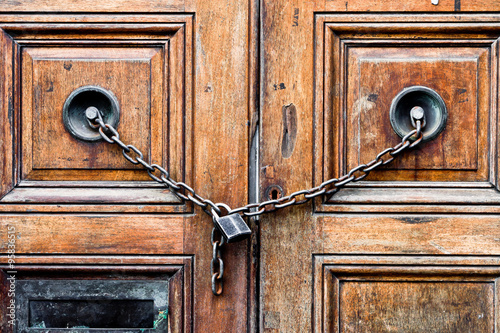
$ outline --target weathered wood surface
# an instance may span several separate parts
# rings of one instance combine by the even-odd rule
[[[100,12],[105,11],[114,12],[176,12],[191,11],[196,9],[196,2],[193,0],[163,0],[154,2],[142,0],[122,0],[97,3],[90,0],[66,0],[62,2],[55,3],[48,0],[27,0],[19,1],[7,0],[2,3],[5,11],[14,12],[20,11],[29,12],[37,11],[39,12],[60,11],[83,12],[81,11]],[[330,0],[318,1],[315,5],[325,11],[345,12],[368,11],[382,11],[399,12],[403,11],[414,12],[444,12],[477,11],[479,12],[496,11],[500,10],[500,3],[496,0],[491,1],[485,0],[439,0],[438,4],[434,5],[431,1],[405,1],[389,0],[382,3],[375,0],[366,1],[362,0],[335,1]]]
[[[169,0],[156,2],[137,0],[104,1],[64,0],[59,2],[23,0],[3,2],[0,69],[1,129],[0,221],[18,227],[20,251],[27,254],[22,263],[42,263],[54,267],[92,261],[89,266],[111,262],[101,255],[113,253],[118,261],[135,256],[128,264],[139,265],[147,255],[193,255],[192,330],[198,332],[251,331],[313,331],[313,309],[317,304],[314,256],[324,253],[358,254],[345,260],[348,264],[367,254],[382,262],[384,252],[401,259],[408,252],[417,257],[433,255],[427,262],[451,255],[463,255],[449,265],[466,265],[469,254],[499,255],[498,216],[500,208],[494,187],[498,187],[496,139],[499,17],[500,1],[440,0],[437,6],[430,1],[262,1],[237,1]],[[59,121],[46,116],[49,109],[65,100],[62,92],[52,101],[37,98],[32,82],[49,90],[46,79],[62,60],[74,58],[74,71],[87,75],[80,65],[95,55],[85,50],[105,48],[110,66],[89,62],[83,65],[90,73],[122,67],[115,58],[134,60],[122,68],[126,79],[148,80],[148,74],[134,55],[162,44],[172,53],[152,55],[150,79],[168,73],[169,80],[152,87],[149,101],[134,87],[119,87],[121,98],[135,97],[142,108],[147,104],[156,109],[168,108],[172,114],[155,115],[165,123],[147,132],[155,146],[150,154],[167,163],[175,179],[185,181],[207,198],[235,207],[246,203],[249,138],[255,133],[260,109],[261,198],[269,185],[280,185],[286,194],[315,185],[361,160],[359,156],[379,151],[368,137],[351,135],[358,129],[369,135],[370,122],[384,118],[381,112],[375,117],[355,116],[345,130],[332,111],[347,112],[362,102],[363,89],[377,87],[378,79],[364,73],[374,71],[385,77],[396,76],[386,87],[397,92],[400,73],[417,71],[440,87],[451,83],[471,93],[469,101],[453,111],[450,126],[465,139],[434,144],[438,156],[419,164],[409,153],[401,163],[407,170],[373,173],[371,181],[388,180],[383,187],[365,182],[334,197],[326,204],[306,205],[263,217],[252,242],[229,245],[223,255],[226,264],[224,297],[215,298],[210,294],[210,221],[199,209],[180,204],[171,196],[162,197],[163,189],[142,186],[137,199],[125,182],[147,182],[146,175],[113,158],[91,165],[67,158],[80,149],[56,146],[40,133],[47,128],[64,135]],[[468,293],[430,281],[428,287],[406,284],[404,313],[418,307],[415,295],[425,289],[433,307],[473,315],[487,314],[472,326],[492,328],[492,292],[475,283],[467,286],[484,296],[485,303],[472,302],[467,313],[460,305]],[[344,307],[344,323],[366,318],[397,318],[395,308],[385,306],[400,290],[363,282],[363,293],[343,295],[353,301],[373,300],[375,313],[359,312],[359,319]],[[375,65],[364,63],[362,75],[345,67],[353,53],[341,54],[342,40],[356,41],[360,58],[371,54],[394,55]],[[457,55],[470,55],[465,62],[441,50],[447,42]],[[30,122],[23,119],[19,106],[33,105]],[[404,187],[389,181],[393,179],[424,182]],[[462,328],[449,316],[441,327]],[[31,80],[21,82],[20,72],[32,69]],[[447,294],[457,294],[458,307],[446,302]],[[450,104],[460,100],[457,92],[446,97]],[[396,139],[389,130],[380,145]],[[404,15],[371,14],[367,12],[408,12]],[[377,102],[385,105],[390,100],[385,91]],[[370,47],[370,38],[379,40],[378,50]],[[42,140],[34,151],[29,146],[31,140]],[[465,281],[465,273],[456,273],[455,282]],[[412,43],[415,52],[400,51]],[[433,55],[438,60],[414,62]],[[379,326],[363,326],[368,330],[384,330]],[[36,184],[23,187],[27,177]],[[24,53],[19,55],[17,45],[24,45]],[[63,45],[72,44],[73,50],[65,51]],[[42,258],[30,254],[38,252],[48,255]],[[351,84],[341,86],[341,76]],[[411,66],[402,61],[414,57]],[[340,24],[327,27],[329,20]],[[402,193],[411,187],[413,195]],[[52,248],[53,239],[62,241]],[[464,65],[458,74],[455,65]],[[63,12],[91,13],[67,15]],[[143,119],[139,111],[133,119]],[[406,85],[418,81],[414,76]],[[182,286],[173,293],[180,296]]]
[[[262,106],[261,119],[261,153],[260,157],[261,173],[261,195],[263,199],[268,186],[277,185],[282,187],[285,195],[301,189],[312,187],[312,139],[313,125],[312,112],[314,84],[313,69],[314,10],[323,10],[322,4],[311,2],[263,1],[261,9],[262,24],[261,37],[262,74],[261,79]],[[262,332],[312,332],[311,314],[312,266],[310,260],[316,241],[314,237],[316,219],[311,219],[309,206],[301,206],[261,217],[261,298],[261,313],[260,328]],[[296,133],[289,133],[285,137],[283,108],[291,103],[295,106]],[[295,136],[297,140],[293,143],[285,141]],[[293,151],[287,147],[293,147]]]
[[[315,255],[313,259],[314,263],[314,323],[315,331],[341,332],[416,332],[424,330],[444,332],[470,331],[493,332],[496,324],[498,312],[495,308],[495,300],[498,290],[494,285],[500,273],[498,257],[484,256],[383,256]]]
[[[256,56],[256,5],[243,1],[208,2],[204,1],[169,1],[153,2],[129,0],[100,3],[76,0],[59,3],[26,1],[2,3],[2,22],[0,74],[1,106],[1,156],[2,160],[1,195],[7,194],[1,203],[0,225],[16,226],[18,255],[27,254],[22,263],[28,265],[37,261],[31,254],[45,254],[43,263],[54,268],[81,262],[82,258],[98,258],[89,265],[89,272],[98,271],[98,265],[106,261],[101,255],[133,255],[137,260],[129,265],[138,265],[150,255],[192,256],[193,273],[185,277],[193,287],[181,285],[172,291],[172,297],[185,297],[190,312],[176,307],[175,311],[185,311],[185,325],[175,323],[174,331],[207,332],[244,332],[250,324],[248,313],[255,313],[255,281],[248,278],[249,262],[253,260],[252,273],[257,270],[247,242],[227,246],[223,251],[225,267],[223,297],[213,297],[211,289],[210,262],[212,255],[210,236],[213,223],[200,209],[181,203],[164,189],[151,183],[145,173],[121,160],[119,148],[103,143],[91,146],[77,142],[66,134],[59,112],[69,92],[80,85],[91,84],[105,86],[119,97],[125,115],[118,129],[127,143],[138,145],[150,162],[167,166],[174,179],[186,182],[202,195],[216,202],[225,202],[233,207],[247,204],[247,189],[249,135],[255,131],[257,61]],[[133,198],[133,183],[140,188]],[[95,160],[85,160],[84,154],[95,156]],[[5,240],[2,235],[1,252],[5,252]],[[63,14],[75,11],[97,14]],[[24,53],[17,55],[18,46],[23,46]],[[56,11],[61,14],[42,13]]]
[[[423,212],[417,215],[400,214],[396,215],[361,215],[335,216],[319,218],[317,223],[321,225],[320,235],[322,242],[322,247],[318,249],[319,253],[387,253],[396,254],[409,253],[417,255],[433,254],[440,255],[458,254],[463,255],[498,255],[500,251],[500,224],[498,216],[465,215],[446,216],[438,216]]]
[[[342,286],[340,297],[341,316],[339,320],[341,323],[340,332],[417,332],[417,326],[429,331],[444,332],[464,332],[468,331],[481,332],[491,332],[494,328],[494,300],[494,292],[491,284],[463,283],[421,282],[417,283],[407,282],[344,282]]]
[[[184,241],[184,217],[144,216],[130,215],[119,216],[107,215],[38,215],[32,214],[30,215],[2,215],[0,223],[2,230],[6,230],[8,226],[15,227],[18,238],[16,242],[16,253],[21,254],[52,253],[63,254],[67,253],[104,254],[110,253],[117,254],[166,253],[179,254],[183,253]],[[7,249],[6,238],[2,238],[0,250],[5,253]]]
[[[16,158],[14,154],[14,149],[12,137],[12,133],[14,129],[14,121],[13,116],[16,98],[14,94],[13,75],[14,67],[12,61],[12,55],[15,51],[14,46],[10,41],[9,36],[4,32],[0,30],[0,73],[1,77],[0,84],[0,95],[2,101],[0,105],[0,124],[1,128],[0,133],[0,156],[1,160],[0,175],[0,198],[11,190],[14,184],[15,171],[11,168]]]
[[[500,194],[494,189],[497,185],[497,104],[496,100],[498,71],[497,40],[500,36],[497,14],[460,14],[457,9],[479,10],[479,3],[440,0],[437,6],[428,1],[381,2],[365,1],[288,2],[264,1],[262,5],[262,70],[261,195],[272,185],[281,185],[286,195],[298,190],[315,186],[327,179],[341,175],[356,165],[370,161],[380,151],[397,143],[387,116],[392,98],[407,85],[433,85],[448,102],[450,120],[443,136],[428,146],[432,153],[426,153],[424,144],[418,152],[408,152],[389,170],[374,172],[367,180],[337,193],[325,204],[321,201],[263,216],[261,220],[261,330],[265,332],[351,331],[396,332],[477,330],[490,332],[499,322],[493,299],[500,291],[490,282],[498,278],[498,269],[489,282],[481,284],[468,282],[469,273],[459,267],[469,255],[490,255],[497,259],[500,252],[500,237],[498,219]],[[411,271],[424,256],[454,258],[449,264],[456,274],[452,283],[408,284],[399,289],[396,284],[376,284],[395,275],[391,270],[374,272],[373,280],[347,290],[325,281],[327,273],[313,273],[319,264],[314,257],[331,254],[354,255],[344,260],[353,263],[358,256],[370,256],[376,264],[386,253],[403,262],[409,253],[415,258],[408,266]],[[296,107],[297,133],[288,133],[289,123],[282,111],[292,104]],[[418,317],[431,308],[445,310],[450,316],[428,316],[424,321]],[[461,104],[457,89],[465,89],[475,97]],[[352,278],[366,279],[369,262],[360,264],[361,274]],[[429,309],[421,309],[418,295],[427,295]],[[324,326],[334,318],[341,318],[342,327]],[[321,307],[328,299],[337,309],[335,313]],[[498,2],[483,3],[491,11],[500,6]],[[344,296],[340,306],[331,296],[340,293]],[[370,10],[382,12],[401,12],[397,14],[369,14]],[[394,301],[403,297],[401,308],[396,307]],[[474,322],[458,319],[475,315]],[[450,293],[458,297],[454,303],[447,297]],[[392,320],[394,325],[386,328],[382,323]],[[312,311],[317,307],[321,308],[318,317]],[[296,136],[292,150],[289,138]],[[438,11],[456,11],[440,15]]]
[[[48,0],[43,0],[39,1],[35,0],[17,1],[11,0],[7,0],[2,2],[3,11],[16,12],[51,12],[51,11],[66,12],[151,12],[155,13],[160,12],[184,12],[186,9],[186,1],[182,0],[162,0],[158,1],[136,0],[120,0],[97,2],[90,0],[72,0],[61,2],[55,2]]]

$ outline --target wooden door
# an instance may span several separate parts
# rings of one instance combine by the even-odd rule
[[[366,179],[341,190],[330,198],[266,215],[260,219],[260,294],[261,332],[498,332],[500,328],[499,296],[500,260],[500,194],[498,190],[498,75],[499,1],[408,0],[366,1],[263,1],[261,7],[262,91],[260,176],[262,197],[271,186],[279,186],[284,195],[317,186],[327,179],[338,177],[359,164],[372,160],[376,154],[400,141],[390,125],[389,110],[393,98],[406,87],[418,85],[432,88],[442,97],[448,109],[448,125],[438,138],[402,155],[394,163],[370,174]]]
[[[146,1],[134,0],[100,1],[75,0],[51,1],[22,1],[2,1],[0,20],[0,213],[2,265],[2,283],[0,320],[2,332],[30,332],[74,328],[84,332],[89,322],[109,326],[91,326],[141,332],[158,325],[155,332],[241,332],[246,330],[249,316],[249,258],[246,242],[231,245],[221,253],[225,264],[223,297],[212,296],[210,264],[212,258],[211,219],[197,207],[178,198],[161,185],[152,181],[144,170],[127,162],[118,146],[101,141],[87,142],[73,136],[66,130],[63,120],[63,108],[68,96],[81,87],[98,86],[114,95],[120,108],[118,130],[122,140],[143,152],[147,162],[166,166],[174,180],[185,182],[206,198],[236,207],[247,203],[248,152],[254,96],[255,48],[249,41],[254,39],[255,6],[247,1],[196,1],[185,0]],[[15,302],[15,326],[10,325],[12,319],[11,300]],[[136,319],[132,313],[142,313],[145,317]]]

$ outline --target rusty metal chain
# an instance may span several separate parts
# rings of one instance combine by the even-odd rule
[[[365,164],[359,165],[353,168],[346,174],[339,178],[333,178],[325,181],[319,185],[310,189],[297,191],[287,196],[258,203],[254,203],[235,209],[229,211],[229,214],[238,213],[248,216],[255,216],[275,211],[290,206],[303,204],[314,198],[321,196],[328,197],[335,193],[350,182],[357,182],[367,177],[370,172],[381,166],[388,164],[407,149],[416,147],[423,139],[421,120],[415,120],[416,128],[403,137],[401,142],[395,146],[386,149],[381,152],[371,161]],[[412,137],[417,138],[412,142],[410,141]],[[257,210],[252,212],[252,208]]]
[[[96,108],[90,107],[86,112],[90,125],[98,130],[103,139],[110,144],[115,143],[122,148],[123,155],[129,162],[136,165],[141,164],[146,170],[149,176],[155,181],[165,185],[178,197],[183,200],[192,202],[200,207],[210,216],[214,217],[210,210],[212,209],[219,215],[228,215],[237,213],[249,217],[271,212],[290,206],[303,204],[314,198],[321,196],[330,196],[349,183],[359,181],[367,177],[370,172],[393,161],[399,155],[408,149],[416,147],[423,140],[422,127],[422,119],[411,119],[416,128],[408,133],[396,146],[388,148],[379,153],[372,161],[354,167],[346,174],[339,178],[333,178],[325,181],[319,185],[310,189],[297,191],[287,196],[258,203],[253,203],[234,209],[223,203],[214,203],[196,193],[194,189],[182,182],[177,182],[171,178],[169,172],[157,164],[150,164],[145,161],[142,152],[132,145],[123,143],[120,139],[120,135],[115,128],[104,122],[100,113]],[[130,156],[131,152],[136,156]]]
[[[213,250],[212,258],[210,267],[211,275],[212,291],[214,295],[219,296],[223,293],[223,281],[224,267],[224,263],[221,257],[221,248],[224,244],[224,238],[220,235],[218,240],[214,238],[216,238],[215,234],[219,232],[214,226],[211,233],[211,239]]]
[[[159,165],[147,163],[144,159],[143,153],[139,149],[132,145],[126,144],[120,140],[120,135],[114,127],[108,124],[104,123],[101,113],[96,107],[89,107],[86,111],[86,115],[90,126],[98,130],[102,138],[107,142],[113,144],[117,144],[122,150],[123,156],[131,163],[136,165],[140,164],[145,168],[148,174],[154,181],[166,185],[171,191],[171,192],[182,200],[190,201],[201,207],[208,215],[212,216],[210,209],[214,209],[218,214],[222,214],[220,208],[229,209],[227,205],[221,203],[215,204],[211,201],[200,196],[189,186],[182,182],[178,182],[171,178],[169,172]]]
[[[342,177],[330,179],[317,186],[310,189],[297,191],[287,196],[258,203],[253,203],[234,209],[223,203],[215,203],[199,195],[189,186],[182,182],[177,182],[171,178],[169,172],[159,165],[147,163],[144,159],[143,153],[133,145],[126,144],[120,140],[120,135],[114,127],[105,123],[99,110],[94,107],[90,107],[85,111],[90,126],[98,130],[101,136],[106,142],[120,146],[124,157],[131,163],[136,165],[141,164],[152,179],[167,186],[174,195],[185,201],[190,201],[199,206],[214,219],[221,215],[239,214],[250,217],[272,212],[290,206],[303,204],[314,198],[321,196],[330,196],[349,183],[359,181],[367,177],[370,172],[393,161],[395,157],[399,155],[408,149],[416,147],[423,140],[422,127],[425,122],[424,116],[412,116],[411,120],[416,128],[408,133],[396,146],[388,148],[379,153],[372,161],[355,167]],[[222,295],[223,287],[224,264],[221,256],[221,248],[224,243],[224,238],[220,236],[220,240],[215,240],[216,227],[212,231],[211,240],[213,248],[213,254],[211,262],[212,293],[217,296]],[[221,209],[225,210],[224,214]]]

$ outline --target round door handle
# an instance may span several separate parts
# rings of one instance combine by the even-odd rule
[[[402,138],[415,129],[414,119],[416,115],[422,117],[422,130],[424,142],[432,140],[438,136],[445,128],[448,116],[447,109],[443,99],[437,92],[430,88],[423,86],[414,86],[403,89],[393,100],[390,109],[390,122],[395,132]]]

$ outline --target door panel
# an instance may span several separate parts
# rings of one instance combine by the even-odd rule
[[[18,330],[24,332],[38,332],[42,327],[51,328],[54,332],[58,328],[66,328],[65,323],[69,323],[70,327],[77,326],[112,328],[134,328],[138,332],[187,332],[192,330],[192,278],[193,258],[188,256],[144,256],[132,258],[125,256],[102,256],[95,258],[87,256],[69,256],[58,258],[59,265],[53,265],[54,259],[49,256],[34,256],[30,258],[31,265],[16,265],[19,272],[16,288],[16,299],[18,303]],[[140,314],[137,309],[141,302],[145,303]],[[2,281],[9,276],[2,272]],[[1,297],[8,298],[7,293],[3,292]],[[4,326],[5,333],[9,328]],[[75,266],[75,258],[79,262]]]
[[[220,297],[212,296],[210,268],[213,247],[210,238],[213,222],[201,209],[176,197],[166,188],[152,181],[144,170],[126,161],[119,147],[102,141],[86,142],[69,135],[63,120],[64,103],[72,92],[81,87],[96,86],[111,91],[120,106],[120,117],[117,129],[123,142],[136,146],[144,155],[145,162],[163,165],[175,180],[184,182],[209,199],[236,207],[247,203],[247,175],[250,123],[250,85],[254,85],[254,66],[249,62],[250,4],[242,1],[212,4],[202,2],[166,1],[155,3],[139,1],[95,2],[67,0],[57,4],[27,1],[5,4],[0,22],[1,162],[0,200],[1,252],[6,255],[12,243],[8,229],[15,238],[15,262],[12,268],[2,256],[2,300],[0,316],[2,332],[33,330],[46,318],[46,325],[58,325],[42,314],[31,317],[29,311],[66,306],[84,311],[100,308],[110,315],[119,309],[126,312],[129,302],[150,302],[153,297],[153,318],[162,322],[164,332],[242,331],[247,330],[249,283],[256,283],[248,278],[249,260],[246,242],[231,245],[221,253],[227,270],[224,274],[225,293]],[[11,327],[7,321],[11,270],[16,271],[19,288],[16,297],[18,318],[24,326]],[[70,321],[72,313],[66,313],[68,327],[85,326],[86,318]],[[150,286],[142,297],[130,286]],[[147,325],[135,329],[152,329],[149,316]],[[115,309],[106,305],[121,300]],[[32,292],[33,285],[40,288],[40,293]],[[96,317],[94,323],[107,321]],[[239,193],[228,198],[226,193]],[[70,286],[65,292],[60,285]],[[44,295],[43,290],[56,291]]]
[[[448,120],[445,131],[435,139],[409,154],[378,171],[371,173],[369,180],[379,182],[371,184],[365,183],[359,191],[380,189],[386,182],[406,181],[405,185],[418,189],[423,182],[432,182],[424,185],[426,194],[439,188],[460,187],[478,188],[491,187],[496,184],[496,161],[490,157],[496,155],[497,147],[495,142],[489,139],[489,135],[496,135],[495,119],[497,114],[490,111],[497,106],[490,93],[495,95],[496,86],[492,83],[497,74],[496,61],[497,40],[492,34],[478,35],[477,27],[464,23],[458,28],[462,31],[452,32],[453,21],[440,23],[439,29],[432,24],[419,26],[418,17],[406,16],[377,16],[351,16],[356,22],[344,24],[342,16],[328,15],[317,15],[316,44],[318,48],[315,59],[317,77],[326,77],[323,81],[317,81],[315,117],[315,149],[323,158],[323,163],[318,165],[317,182],[321,184],[324,174],[326,179],[335,177],[370,159],[384,149],[395,145],[401,140],[390,125],[389,112],[393,98],[404,88],[414,86],[427,86],[442,96],[448,110]],[[477,196],[474,190],[470,190],[468,202]],[[380,190],[372,197],[375,202],[383,194]],[[342,200],[346,194],[340,193],[331,200]],[[442,15],[443,22],[450,18]],[[468,140],[462,139],[466,132]],[[415,203],[418,196],[412,196]],[[486,22],[481,27],[489,26]]]
[[[446,258],[401,256],[395,257],[379,256],[375,258],[331,255],[327,256],[314,256],[315,269],[314,274],[315,324],[319,331],[338,332],[418,332],[423,330],[433,332],[493,332],[495,327],[496,309],[499,291],[497,283],[499,274],[498,259],[482,257],[460,259],[454,255]]]
[[[426,86],[440,93],[448,110],[448,121],[445,129],[437,138],[399,156],[394,163],[372,172],[366,179],[348,186],[328,198],[263,216],[260,221],[261,259],[261,329],[265,332],[460,332],[465,331],[494,332],[498,331],[498,274],[500,247],[498,215],[497,127],[498,111],[498,37],[497,14],[461,14],[459,10],[477,11],[498,10],[498,4],[441,0],[437,6],[431,2],[411,1],[286,2],[262,1],[262,69],[261,196],[272,186],[281,186],[283,196],[319,185],[326,180],[346,174],[353,167],[370,161],[381,151],[402,141],[391,127],[389,115],[392,100],[402,89],[415,85]],[[294,133],[281,111],[293,105],[296,112]],[[291,147],[290,137],[296,138]]]
[[[141,168],[128,162],[120,151],[99,143],[84,141],[72,136],[62,123],[61,111],[71,93],[80,87],[97,86],[111,92],[116,98],[120,109],[119,128],[121,141],[132,143],[147,156],[147,163],[157,163],[167,166],[173,176],[192,184],[192,138],[183,134],[192,132],[192,74],[189,69],[192,65],[192,45],[185,42],[192,37],[192,16],[179,16],[168,23],[128,26],[118,23],[104,27],[98,23],[81,24],[77,27],[67,24],[51,25],[9,26],[4,30],[11,35],[11,41],[17,44],[21,52],[18,76],[22,83],[20,96],[20,156],[18,160],[20,172],[18,185],[4,198],[5,202],[55,203],[60,202],[71,203],[130,204],[134,202],[162,205],[161,211],[165,212],[167,203],[171,212],[191,211],[178,198],[148,181],[148,176]],[[142,198],[135,193],[136,187],[144,194]]]

